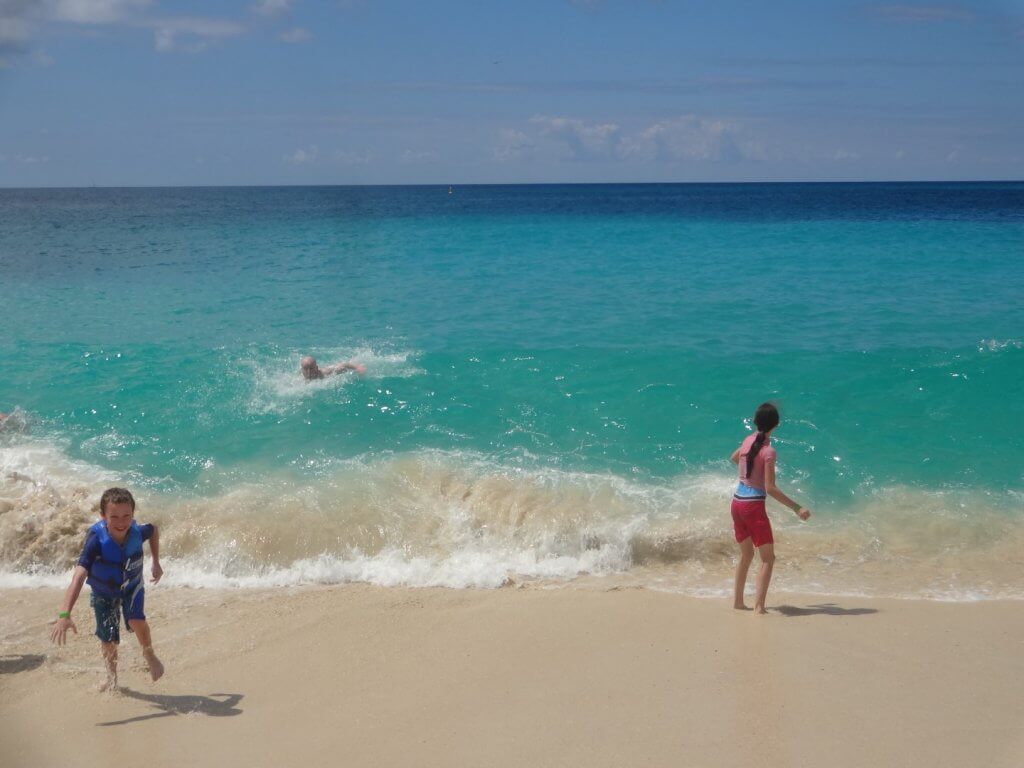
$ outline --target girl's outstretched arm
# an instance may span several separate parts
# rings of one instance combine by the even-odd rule
[[[781,503],[789,508],[803,520],[807,520],[810,516],[810,510],[805,508],[782,492],[777,486],[775,480],[775,468],[774,461],[767,461],[765,464],[765,489],[768,494]]]

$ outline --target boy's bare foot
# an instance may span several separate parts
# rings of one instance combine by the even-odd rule
[[[164,666],[156,656],[151,647],[143,650],[143,655],[147,663],[151,678],[153,682],[157,682],[164,673]]]
[[[767,610],[763,607],[758,607],[756,608],[755,609],[755,613],[759,615],[767,615]]]
[[[740,604],[734,604],[734,609],[737,610],[747,611],[751,610],[749,607],[742,603]]]
[[[102,682],[98,684],[96,690],[101,693],[106,692],[116,692],[118,689],[117,677],[108,675]]]

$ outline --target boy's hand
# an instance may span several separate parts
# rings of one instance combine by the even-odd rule
[[[805,521],[812,515],[809,509],[801,507],[797,513],[798,517],[802,520]]]
[[[154,561],[152,565],[152,577],[151,582],[155,584],[159,582],[163,574],[163,570],[159,563],[159,562]]]
[[[66,634],[69,627],[77,636],[77,628],[73,620],[69,618],[58,618],[53,627],[51,634],[51,641],[56,644],[61,645],[66,645]]]

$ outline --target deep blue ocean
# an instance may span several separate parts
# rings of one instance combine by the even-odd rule
[[[735,472],[728,460],[760,401],[778,402],[783,420],[775,435],[781,487],[814,511],[806,524],[774,502],[779,588],[947,598],[1024,597],[1024,183],[883,183],[382,187],[0,190],[0,411],[11,413],[0,431],[0,583],[62,582],[103,488],[124,483],[139,497],[139,518],[162,524],[168,583],[237,586],[341,581],[483,587],[534,580],[562,584],[612,580],[711,595],[728,589],[734,549],[728,510]],[[368,371],[305,383],[297,365],[307,353],[326,363],[353,358]]]

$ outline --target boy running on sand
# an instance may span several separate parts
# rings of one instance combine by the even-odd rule
[[[159,534],[155,524],[138,525],[134,520],[135,502],[131,492],[122,488],[111,488],[103,493],[100,503],[101,520],[89,528],[83,550],[64,598],[59,617],[51,632],[51,641],[64,646],[68,628],[77,634],[77,628],[70,614],[86,580],[92,588],[91,603],[96,619],[96,635],[100,640],[108,678],[99,690],[117,689],[117,654],[120,637],[120,615],[123,611],[128,631],[137,635],[153,681],[157,681],[163,674],[164,668],[152,649],[150,629],[144,615],[143,542],[149,540],[152,559],[152,583],[159,582],[163,572],[159,562]]]

